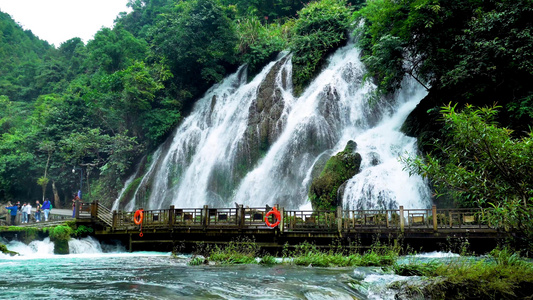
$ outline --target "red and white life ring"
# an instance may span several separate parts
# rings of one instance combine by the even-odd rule
[[[143,210],[139,209],[141,210],[137,210],[134,215],[133,220],[136,225],[141,225],[143,220]]]
[[[266,213],[265,217],[265,221],[266,225],[272,228],[273,228],[279,225],[281,220],[281,215],[279,211],[278,211],[276,207],[273,207],[273,209],[267,213]],[[269,222],[268,217],[273,214],[276,219],[276,222],[272,223]]]

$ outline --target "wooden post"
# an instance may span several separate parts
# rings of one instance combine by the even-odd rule
[[[399,207],[400,213],[400,227],[402,234],[404,231],[405,222],[404,217],[404,207],[402,206]]]
[[[282,207],[280,211],[280,217],[281,215],[280,224],[280,232],[283,233],[284,231],[284,222],[285,224],[284,220],[285,222],[284,213],[284,207]]]
[[[75,201],[75,218],[78,219],[79,219],[80,209],[80,201],[79,199]]]
[[[449,220],[450,228],[454,227],[453,226],[453,217],[451,209],[449,212]]]
[[[341,206],[337,206],[337,214],[336,218],[337,224],[337,229],[340,234],[342,231],[342,222],[343,218],[342,213],[342,208]]]
[[[101,205],[98,202],[98,200],[95,200],[94,203],[95,203],[94,208],[94,218],[97,219],[98,219],[98,205]]]
[[[93,201],[91,204],[90,212],[91,214],[91,218],[94,219],[96,218],[96,211],[97,201]]]
[[[436,205],[433,205],[432,208],[433,225],[433,228],[436,233],[438,229],[437,214],[437,209]]]
[[[244,226],[245,221],[244,210],[244,206],[241,204],[238,209],[238,220],[237,220],[239,228],[243,228]]]
[[[112,230],[113,230],[117,227],[118,219],[118,215],[116,210],[113,210],[112,215],[113,213],[112,224]]]
[[[208,205],[204,205],[203,208],[203,218],[202,222],[205,227],[207,227],[209,223],[209,222]]]
[[[174,205],[171,205],[169,211],[169,217],[168,219],[170,228],[171,226],[172,228],[175,221],[175,209]]]

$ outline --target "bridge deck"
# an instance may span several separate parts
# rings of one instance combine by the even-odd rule
[[[279,209],[280,215],[279,225],[274,228],[267,226],[265,219],[271,207],[251,208],[240,206],[233,208],[176,208],[172,206],[168,209],[143,210],[142,222],[137,226],[134,221],[135,212],[111,211],[96,202],[88,204],[78,203],[75,221],[95,226],[97,238],[120,240],[129,246],[130,251],[134,248],[146,248],[158,250],[172,248],[178,244],[219,243],[227,243],[241,237],[255,241],[259,246],[281,249],[285,244],[296,245],[305,241],[324,246],[340,241],[346,247],[358,242],[361,247],[377,240],[403,240],[415,245],[432,246],[445,243],[447,239],[462,238],[483,246],[488,243],[492,243],[511,234],[500,228],[494,227],[486,221],[487,213],[477,209],[438,209],[434,206],[428,209],[405,209],[401,207],[396,210],[343,210],[339,207],[336,211],[307,211]],[[57,222],[40,222],[21,225],[45,227],[58,225]],[[71,219],[71,211],[67,211],[62,218]],[[269,222],[274,223],[279,220],[270,215]],[[143,236],[138,236],[142,230]]]
[[[487,223],[482,211],[478,209],[438,209],[434,207],[427,209],[405,209],[401,207],[396,210],[343,210],[339,208],[335,211],[304,211],[280,209],[280,224],[273,229],[265,224],[265,218],[271,207],[247,208],[240,206],[233,208],[176,208],[172,206],[168,209],[144,210],[141,225],[134,224],[134,212],[116,211],[112,212],[100,210],[97,202],[91,210],[93,219],[100,220],[101,228],[96,234],[103,237],[126,240],[131,250],[135,244],[165,244],[226,243],[238,237],[249,237],[261,246],[279,248],[286,244],[293,245],[306,241],[326,245],[339,240],[346,245],[360,240],[389,239],[416,240],[420,243],[428,244],[428,239],[441,243],[449,238],[466,238],[473,240],[493,242],[507,235],[507,233]],[[273,223],[277,221],[270,215],[269,222]],[[98,213],[106,213],[102,221]],[[143,236],[138,236],[142,230]]]

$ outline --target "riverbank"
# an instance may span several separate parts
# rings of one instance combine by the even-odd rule
[[[423,259],[412,249],[404,247],[400,241],[392,241],[386,244],[376,242],[369,248],[362,248],[355,244],[344,246],[340,244],[325,248],[305,242],[294,247],[286,245],[278,254],[264,251],[253,239],[238,239],[225,244],[196,243],[191,255],[183,255],[183,249],[179,245],[174,248],[174,259],[192,268],[211,266],[216,267],[241,268],[236,265],[259,265],[271,268],[300,267],[316,269],[354,269],[365,274],[369,272],[377,276],[387,276],[395,278],[386,284],[386,289],[394,290],[397,299],[511,299],[532,297],[533,285],[533,263],[521,257],[518,253],[506,248],[494,250],[487,255],[475,256],[468,252],[468,241],[459,244],[450,242],[443,250],[448,251],[452,250],[463,255],[449,253],[444,260],[442,254],[435,259]],[[69,244],[67,253],[81,255],[86,252],[80,249],[79,237],[90,234],[89,227],[77,226],[72,221],[63,225],[41,230],[25,228],[28,233],[35,237],[33,241],[29,240],[27,235],[23,242],[18,242],[18,246],[30,245],[32,249],[44,248],[50,254],[56,253],[56,245],[50,239],[58,239],[58,235]],[[354,279],[348,281],[355,287],[360,287],[361,281],[357,274]],[[89,253],[101,253],[97,246],[93,246]],[[96,239],[89,237],[91,244],[98,243]],[[42,241],[42,233],[49,236]],[[28,253],[21,253],[21,257],[27,257]],[[127,252],[124,247],[120,252]]]
[[[141,295],[151,298],[168,296],[170,291],[186,297],[213,297],[211,287],[215,286],[221,289],[220,293],[234,299],[263,299],[270,298],[247,293],[235,294],[228,289],[249,290],[254,286],[270,290],[274,288],[269,284],[276,283],[274,295],[296,299],[309,299],[306,295],[313,295],[323,299],[511,299],[531,297],[533,272],[533,264],[507,249],[494,251],[485,256],[462,256],[448,252],[403,255],[400,248],[377,244],[363,253],[357,253],[339,246],[334,250],[323,251],[315,245],[305,243],[294,249],[285,249],[280,257],[263,252],[251,241],[241,241],[224,247],[199,244],[194,254],[143,252],[127,253],[125,248],[119,245],[103,245],[90,236],[82,239],[69,239],[71,253],[67,255],[54,255],[54,244],[47,238],[43,241],[33,241],[29,245],[13,240],[7,244],[19,252],[21,256],[0,256],[0,263],[7,276],[23,280],[36,294],[31,294],[27,291],[19,291],[28,296],[41,295],[33,280],[45,273],[56,294],[65,293],[74,297],[80,293],[85,296],[94,294],[89,285],[95,286],[103,294],[111,297]],[[27,264],[36,265],[42,273],[35,273]],[[181,286],[187,291],[175,290],[175,286]],[[80,280],[73,274],[84,274]],[[149,287],[159,286],[161,290],[154,290]],[[200,287],[194,286],[192,282],[201,283]],[[140,292],[139,287],[149,290]]]
[[[445,260],[440,259],[430,259],[423,261],[415,254],[401,255],[402,249],[397,246],[374,244],[371,249],[362,253],[352,252],[342,247],[332,248],[324,252],[312,244],[304,243],[292,250],[285,249],[282,258],[273,257],[269,254],[261,254],[256,246],[252,243],[231,243],[224,247],[215,246],[211,248],[200,246],[196,255],[191,258],[188,265],[216,264],[227,265],[243,264],[284,265],[337,268],[348,267],[377,267],[385,274],[409,277],[409,280],[400,280],[389,283],[387,287],[397,291],[395,299],[531,299],[533,295],[533,261],[520,257],[519,253],[506,248],[492,250],[489,254],[482,256],[452,255]]]

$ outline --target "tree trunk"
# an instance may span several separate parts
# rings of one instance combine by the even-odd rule
[[[55,207],[59,208],[60,206],[60,198],[58,192],[58,191],[55,184],[55,180],[52,180],[52,185],[54,197],[53,204],[52,202],[53,207]]]

